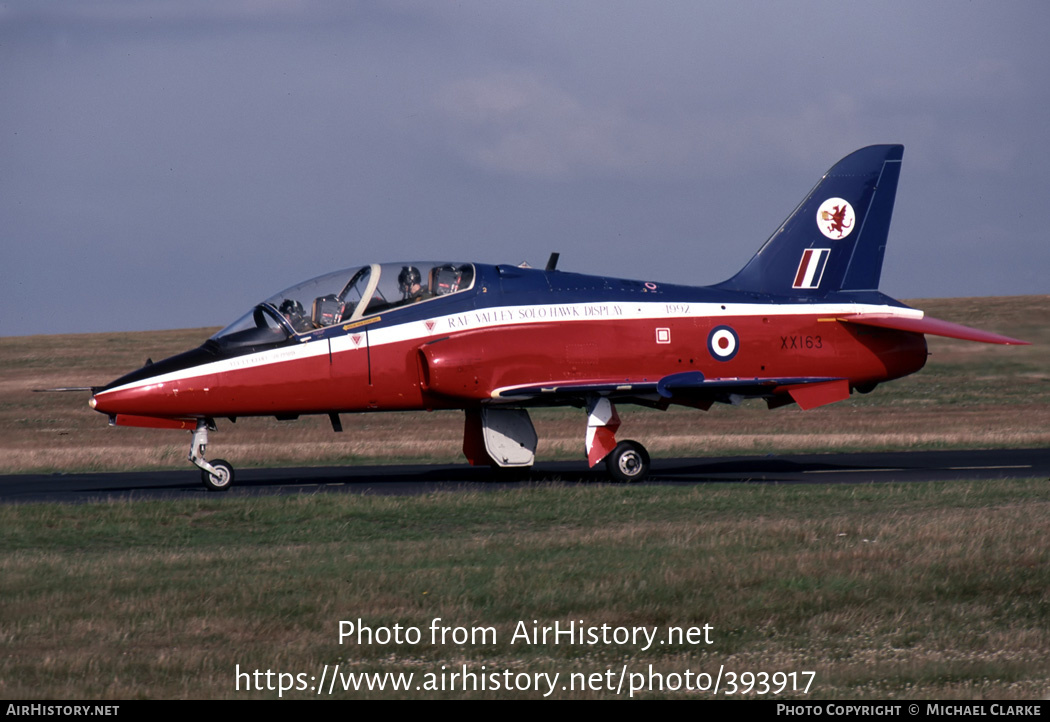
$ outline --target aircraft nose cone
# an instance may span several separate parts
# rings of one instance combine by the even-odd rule
[[[110,403],[112,395],[101,390],[98,394],[93,394],[91,398],[88,402],[90,408],[100,413],[108,414],[115,413],[115,410],[111,409],[112,404]]]
[[[96,411],[110,415],[124,413],[142,413],[136,407],[141,405],[142,401],[148,397],[148,390],[141,388],[118,388],[114,389],[102,390],[89,401],[89,406]]]

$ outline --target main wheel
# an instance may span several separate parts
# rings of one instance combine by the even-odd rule
[[[224,460],[218,459],[210,461],[211,466],[215,468],[217,474],[213,474],[205,470],[200,471],[203,484],[207,487],[209,491],[227,491],[233,483],[234,479],[234,471],[231,465]]]
[[[641,481],[647,476],[650,465],[650,458],[643,445],[635,441],[626,440],[617,444],[613,451],[606,457],[606,466],[608,474],[616,481],[629,483]]]

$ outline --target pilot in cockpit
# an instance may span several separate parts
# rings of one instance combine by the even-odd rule
[[[402,300],[401,304],[410,304],[430,298],[434,295],[423,287],[421,283],[422,278],[419,270],[414,266],[403,266],[398,276],[399,287],[402,294]]]
[[[302,304],[293,299],[285,299],[280,306],[279,310],[282,315],[297,333],[313,329],[311,323],[305,316],[305,312]]]

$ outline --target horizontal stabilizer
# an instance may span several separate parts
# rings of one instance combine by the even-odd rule
[[[928,317],[920,318],[911,318],[889,315],[857,314],[839,317],[839,321],[856,324],[912,332],[985,343],[1008,345],[1030,345],[1028,342],[950,322]]]

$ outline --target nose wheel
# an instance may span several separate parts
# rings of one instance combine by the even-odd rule
[[[224,460],[218,459],[210,461],[213,472],[202,468],[201,473],[202,482],[209,491],[226,491],[233,484],[234,476],[234,472],[232,466]]]
[[[197,424],[193,437],[188,460],[201,469],[201,479],[206,488],[210,491],[227,491],[234,482],[234,471],[232,466],[224,460],[218,459],[208,462],[205,458],[205,452],[208,441],[208,434],[209,428],[214,429],[214,422],[210,419],[200,419]]]

